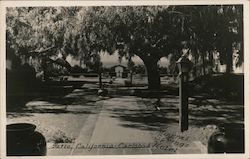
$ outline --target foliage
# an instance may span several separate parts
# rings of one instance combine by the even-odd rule
[[[135,65],[134,67],[135,73],[140,74],[145,74],[145,67],[142,65]]]
[[[149,85],[152,88],[159,87],[160,83],[159,70],[158,72],[157,63],[161,57],[166,57],[173,54],[176,60],[181,54],[182,47],[190,48],[196,54],[200,54],[204,57],[205,51],[219,50],[227,59],[228,65],[230,65],[230,57],[232,53],[229,48],[238,43],[243,43],[243,10],[242,5],[190,6],[179,5],[177,6],[105,6],[77,7],[26,7],[8,8],[6,16],[7,28],[7,45],[15,50],[16,54],[20,56],[48,55],[62,53],[63,57],[69,54],[80,57],[86,65],[97,71],[101,68],[100,55],[101,52],[112,54],[118,52],[121,57],[130,57],[137,54],[142,60],[147,70]]]
[[[55,8],[47,7],[19,7],[17,8],[7,8],[7,13],[6,17],[7,23],[7,40],[11,47],[15,48],[17,52],[23,55],[27,55],[29,56],[28,52],[33,52],[37,53],[48,48],[61,48],[62,46],[65,29],[68,22],[66,15],[67,11],[63,12],[64,9],[60,7]]]
[[[243,38],[242,34],[243,30],[242,26],[243,24],[242,19],[243,21],[243,10],[242,5],[227,5],[223,6],[211,6],[203,7],[203,9],[197,8],[200,6],[194,6],[191,12],[191,20],[192,24],[190,28],[192,29],[193,34],[190,40],[191,48],[197,52],[198,49],[204,54],[201,56],[206,56],[206,51],[210,52],[217,49],[221,54],[221,58],[222,62],[226,62],[227,66],[227,71],[230,72],[232,63],[232,46],[236,46],[236,44],[241,43],[243,44]],[[241,50],[243,48],[238,48]],[[242,50],[241,55],[242,57]]]
[[[209,50],[215,47],[223,46],[222,41],[233,35],[236,41],[242,41],[242,6],[229,5],[231,6],[130,6],[118,7],[120,6],[104,7],[100,6],[96,7],[29,7],[7,8],[6,21],[7,19],[7,43],[14,47],[19,47],[19,49],[37,50],[37,51],[54,46],[59,49],[64,49],[69,53],[85,57],[88,61],[88,57],[97,52],[106,51],[111,54],[117,51],[122,55],[131,54],[136,54],[140,57],[149,56],[160,58],[170,53],[175,49],[179,50],[181,46],[181,42],[189,40],[190,43],[202,50]]]
[[[74,67],[73,65],[71,72],[74,73],[84,73],[85,71],[83,68],[77,65],[75,65]]]
[[[231,100],[236,101],[243,102],[244,100],[244,77],[243,75],[235,74],[221,74],[219,75],[208,75],[197,78],[193,81],[190,83],[191,89],[192,87],[191,95],[195,95],[199,94],[200,95],[204,95],[204,94],[209,98],[222,98],[227,101]]]

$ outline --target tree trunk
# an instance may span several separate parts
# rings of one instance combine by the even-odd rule
[[[43,72],[43,79],[44,81],[48,81],[48,76],[47,65],[46,58],[42,58],[41,65]]]
[[[133,72],[131,70],[130,75],[130,82],[132,85],[133,76]]]
[[[203,75],[206,75],[206,71],[205,66],[206,68],[205,63],[205,54],[204,56],[205,52],[206,51],[202,51],[201,55],[202,57],[202,69]]]
[[[226,50],[226,73],[231,73],[232,69],[232,48],[231,47],[227,47]]]
[[[102,89],[103,88],[102,81],[102,75],[101,71],[98,72],[99,80],[99,88]]]
[[[198,55],[198,51],[199,50],[195,49],[193,55],[194,53],[194,59],[193,72],[193,76],[195,79],[198,75],[197,74],[197,62],[198,64],[197,60],[198,61],[197,55],[198,57],[197,53]]]
[[[158,71],[157,61],[152,59],[150,60],[143,60],[147,70],[148,80],[148,88],[151,90],[159,90],[161,87],[160,80],[159,69]]]

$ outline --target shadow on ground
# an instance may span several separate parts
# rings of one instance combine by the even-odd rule
[[[15,105],[11,107],[7,110],[8,114],[8,117],[11,118],[20,117],[28,115],[32,115],[32,113],[50,113],[59,114],[63,113],[82,114],[92,114],[97,113],[98,108],[101,106],[98,102],[104,100],[104,98],[99,98],[97,95],[97,90],[81,89],[67,89],[67,91],[58,91],[48,92],[48,94],[44,94],[38,97],[39,96],[26,95],[20,96],[19,94],[18,99],[18,106]],[[8,102],[8,106],[13,103]]]
[[[65,96],[73,91],[73,88],[71,87],[48,87],[44,85],[43,86],[47,88],[29,91],[23,91],[17,92],[19,91],[13,92],[7,92],[6,99],[6,109],[8,112],[17,111],[22,111],[22,110],[28,102],[36,99],[39,98],[53,97],[55,96],[62,99]]]
[[[144,105],[146,106],[146,110],[140,109],[136,109],[130,110],[126,108],[119,108],[109,109],[110,113],[111,113],[113,118],[117,118],[122,122],[121,126],[139,129],[155,131],[160,129],[161,127],[171,125],[178,125],[179,119],[179,108],[178,96],[170,96],[165,98],[161,98],[157,103],[157,98],[148,99],[150,98],[142,98],[136,102],[140,105]],[[244,109],[243,105],[233,102],[222,101],[214,99],[200,100],[200,98],[193,98],[195,97],[189,99],[189,122],[190,126],[201,127],[205,127],[208,125],[217,125],[223,123],[244,123]]]

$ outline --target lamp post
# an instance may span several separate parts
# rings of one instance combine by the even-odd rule
[[[188,88],[188,74],[191,69],[192,65],[192,63],[186,56],[182,56],[177,62],[177,63],[179,70],[179,97],[180,101],[179,114],[179,124],[181,132],[188,130]]]

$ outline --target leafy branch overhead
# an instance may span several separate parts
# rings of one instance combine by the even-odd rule
[[[224,5],[198,6],[194,5],[190,6],[179,5],[177,6],[102,6],[78,7],[26,7],[8,8],[6,16],[7,28],[7,46],[16,49],[16,54],[31,56],[26,52],[30,53],[41,52],[50,48],[55,48],[54,54],[62,53],[66,55],[71,54],[80,58],[86,63],[100,59],[98,55],[101,51],[110,54],[118,52],[121,57],[129,57],[136,55],[140,57],[144,63],[148,72],[149,86],[155,87],[159,87],[160,83],[157,63],[161,57],[167,56],[170,54],[179,55],[183,47],[188,47],[194,52],[199,51],[203,53],[216,49],[228,57],[232,53],[229,48],[236,43],[243,41],[243,10],[242,5]]]

